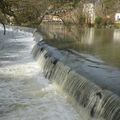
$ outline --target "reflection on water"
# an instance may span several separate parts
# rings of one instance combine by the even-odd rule
[[[89,29],[91,30],[87,29],[84,31],[84,36],[81,36],[81,44],[83,44],[92,45],[94,42],[94,29],[93,28]]]
[[[114,42],[120,42],[120,30],[119,29],[115,29],[114,32],[114,38],[113,36]]]
[[[106,63],[116,67],[120,68],[120,54],[119,56],[120,48],[120,30],[116,29],[99,29],[89,28],[91,29],[84,28],[86,29],[79,28],[75,26],[70,26],[66,28],[65,26],[59,25],[43,25],[41,26],[41,30],[45,36],[50,39],[46,39],[47,42],[52,45],[55,46],[60,49],[73,49],[81,53],[90,54],[106,62]]]

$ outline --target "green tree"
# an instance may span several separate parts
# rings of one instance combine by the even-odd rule
[[[46,14],[50,14],[53,11],[62,7],[66,4],[70,2],[68,1],[69,2],[65,2],[60,0],[59,1],[58,3],[57,0],[23,0],[25,1],[19,0],[1,0],[0,3],[0,11],[6,16],[7,16],[8,20],[11,17],[15,18],[14,19],[14,21],[11,21],[15,23],[13,24],[30,25],[39,25],[42,21],[42,20]]]
[[[95,23],[97,27],[100,27],[101,26],[103,21],[102,17],[98,16],[95,18]]]

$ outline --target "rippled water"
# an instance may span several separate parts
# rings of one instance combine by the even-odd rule
[[[119,56],[120,48],[120,29],[96,29],[92,28],[88,29],[84,29],[78,26],[67,26],[50,24],[46,24],[41,26],[41,30],[47,37],[46,41],[50,44],[60,49],[74,49],[74,50],[79,52],[80,53],[89,54],[96,57],[97,58],[102,60],[106,62],[105,63],[118,68],[120,69],[120,54]]]
[[[41,31],[45,38],[46,43],[52,46],[59,48],[59,51],[67,51],[65,57],[63,61],[64,64],[69,66],[77,72],[85,77],[89,80],[100,86],[104,89],[106,89],[111,91],[120,96],[120,57],[119,53],[120,49],[120,30],[118,29],[96,29],[92,28],[88,29],[89,28],[81,29],[80,27],[76,26],[67,26],[51,24],[42,24],[40,30]]]
[[[34,44],[33,38],[31,33],[27,33],[20,31],[13,31],[9,29],[8,28],[6,36],[3,36],[3,32],[4,31],[0,30],[0,120],[80,120],[80,116],[78,114],[71,105],[67,102],[67,97],[57,86],[46,79],[44,78],[43,74],[39,72],[39,67],[37,64],[33,59],[31,53],[32,48]]]

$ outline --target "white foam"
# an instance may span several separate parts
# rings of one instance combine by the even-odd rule
[[[13,31],[9,28],[10,33],[9,34],[5,36],[0,36],[5,40],[1,42],[4,44],[4,48],[0,51],[0,57],[2,57],[1,61],[0,61],[2,66],[0,68],[0,120],[80,120],[80,116],[78,114],[74,109],[67,101],[66,97],[63,93],[59,91],[57,86],[46,79],[44,77],[42,73],[40,73],[38,65],[35,62],[32,58],[31,53],[30,55],[31,50],[31,46],[34,44],[32,34],[19,31]],[[5,55],[10,58],[5,61],[3,58],[6,57]],[[11,60],[15,56],[16,60]],[[20,38],[16,38],[19,34]],[[13,34],[13,39],[12,37],[10,34]]]

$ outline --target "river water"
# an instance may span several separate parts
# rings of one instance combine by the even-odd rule
[[[120,49],[120,29],[103,29],[85,28],[83,30],[83,28],[76,26],[67,26],[51,24],[46,24],[41,26],[41,30],[47,37],[46,41],[50,44],[60,49],[74,49],[74,50],[79,52],[80,53],[88,54],[93,56],[105,62],[105,64],[107,64],[109,65],[117,68],[120,69],[120,53],[119,55]]]
[[[33,37],[31,33],[29,33],[17,30],[7,29],[7,31],[6,36],[3,35],[3,31],[1,27],[0,29],[0,120],[81,120],[81,118],[72,105],[68,102],[67,95],[64,93],[62,91],[56,84],[52,83],[46,79],[44,78],[43,74],[39,71],[39,67],[37,63],[33,60],[31,53],[32,48],[35,43],[33,40]]]
[[[86,78],[91,81],[102,87],[102,89],[106,89],[111,91],[115,93],[120,96],[120,53],[119,55],[120,49],[120,30],[118,29],[103,29],[87,28],[83,28],[76,26],[65,26],[56,24],[51,24],[47,23],[49,24],[42,24],[40,30],[40,31],[43,35],[46,42],[53,46],[57,47],[59,50],[68,52],[69,53],[64,56],[66,56],[65,61],[63,59],[64,64],[69,66],[73,69],[78,73]],[[70,53],[74,53],[71,56]]]

